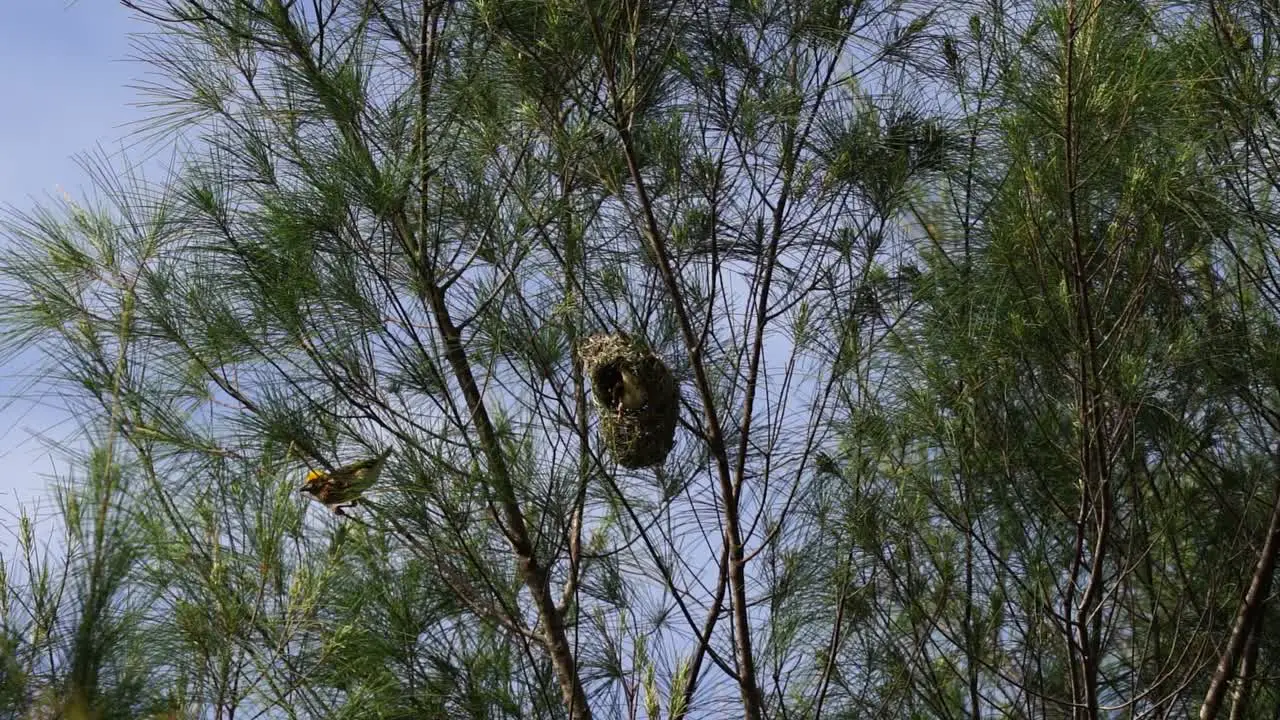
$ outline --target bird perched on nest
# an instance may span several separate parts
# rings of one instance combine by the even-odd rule
[[[627,365],[623,364],[619,367],[621,378],[621,388],[618,394],[617,407],[618,411],[640,409],[647,401],[647,393],[640,379]]]
[[[620,415],[629,410],[638,410],[644,406],[648,399],[646,391],[640,378],[623,362],[616,362],[602,369],[599,378],[604,388],[610,406]]]
[[[363,492],[376,482],[391,452],[390,447],[377,457],[363,460],[337,469],[331,473],[321,470],[313,470],[308,473],[305,483],[298,491],[308,493],[331,509],[336,515],[344,516],[343,508],[356,506]]]

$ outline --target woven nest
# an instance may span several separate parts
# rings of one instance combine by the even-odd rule
[[[662,360],[633,342],[624,334],[591,336],[581,343],[579,351],[592,382],[592,394],[601,422],[601,435],[606,446],[621,466],[634,469],[662,464],[672,449],[679,412],[679,392],[674,376]]]

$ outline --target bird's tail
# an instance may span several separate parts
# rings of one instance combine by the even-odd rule
[[[379,473],[392,453],[393,452],[393,448],[389,446],[379,455],[375,458],[374,467],[375,473]]]

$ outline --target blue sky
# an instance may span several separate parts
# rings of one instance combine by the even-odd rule
[[[132,60],[129,34],[145,27],[118,3],[99,0],[6,0],[0,3],[0,118],[0,206],[7,210],[28,211],[38,201],[50,201],[61,187],[79,198],[87,194],[87,176],[77,165],[75,156],[99,150],[118,154],[132,132],[129,123],[143,117],[138,94],[129,87],[144,69]],[[7,526],[21,503],[31,508],[59,465],[39,434],[45,433],[52,440],[65,440],[73,429],[54,401],[31,398],[30,378],[36,357],[28,356],[0,366],[0,467],[0,528]],[[0,547],[9,540],[9,533],[0,530]]]

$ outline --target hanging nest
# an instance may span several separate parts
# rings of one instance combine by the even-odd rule
[[[672,450],[679,411],[679,392],[674,376],[662,360],[636,344],[625,334],[588,336],[580,345],[579,352],[592,381],[592,394],[601,422],[601,433],[606,446],[619,464],[631,469],[660,465]]]

